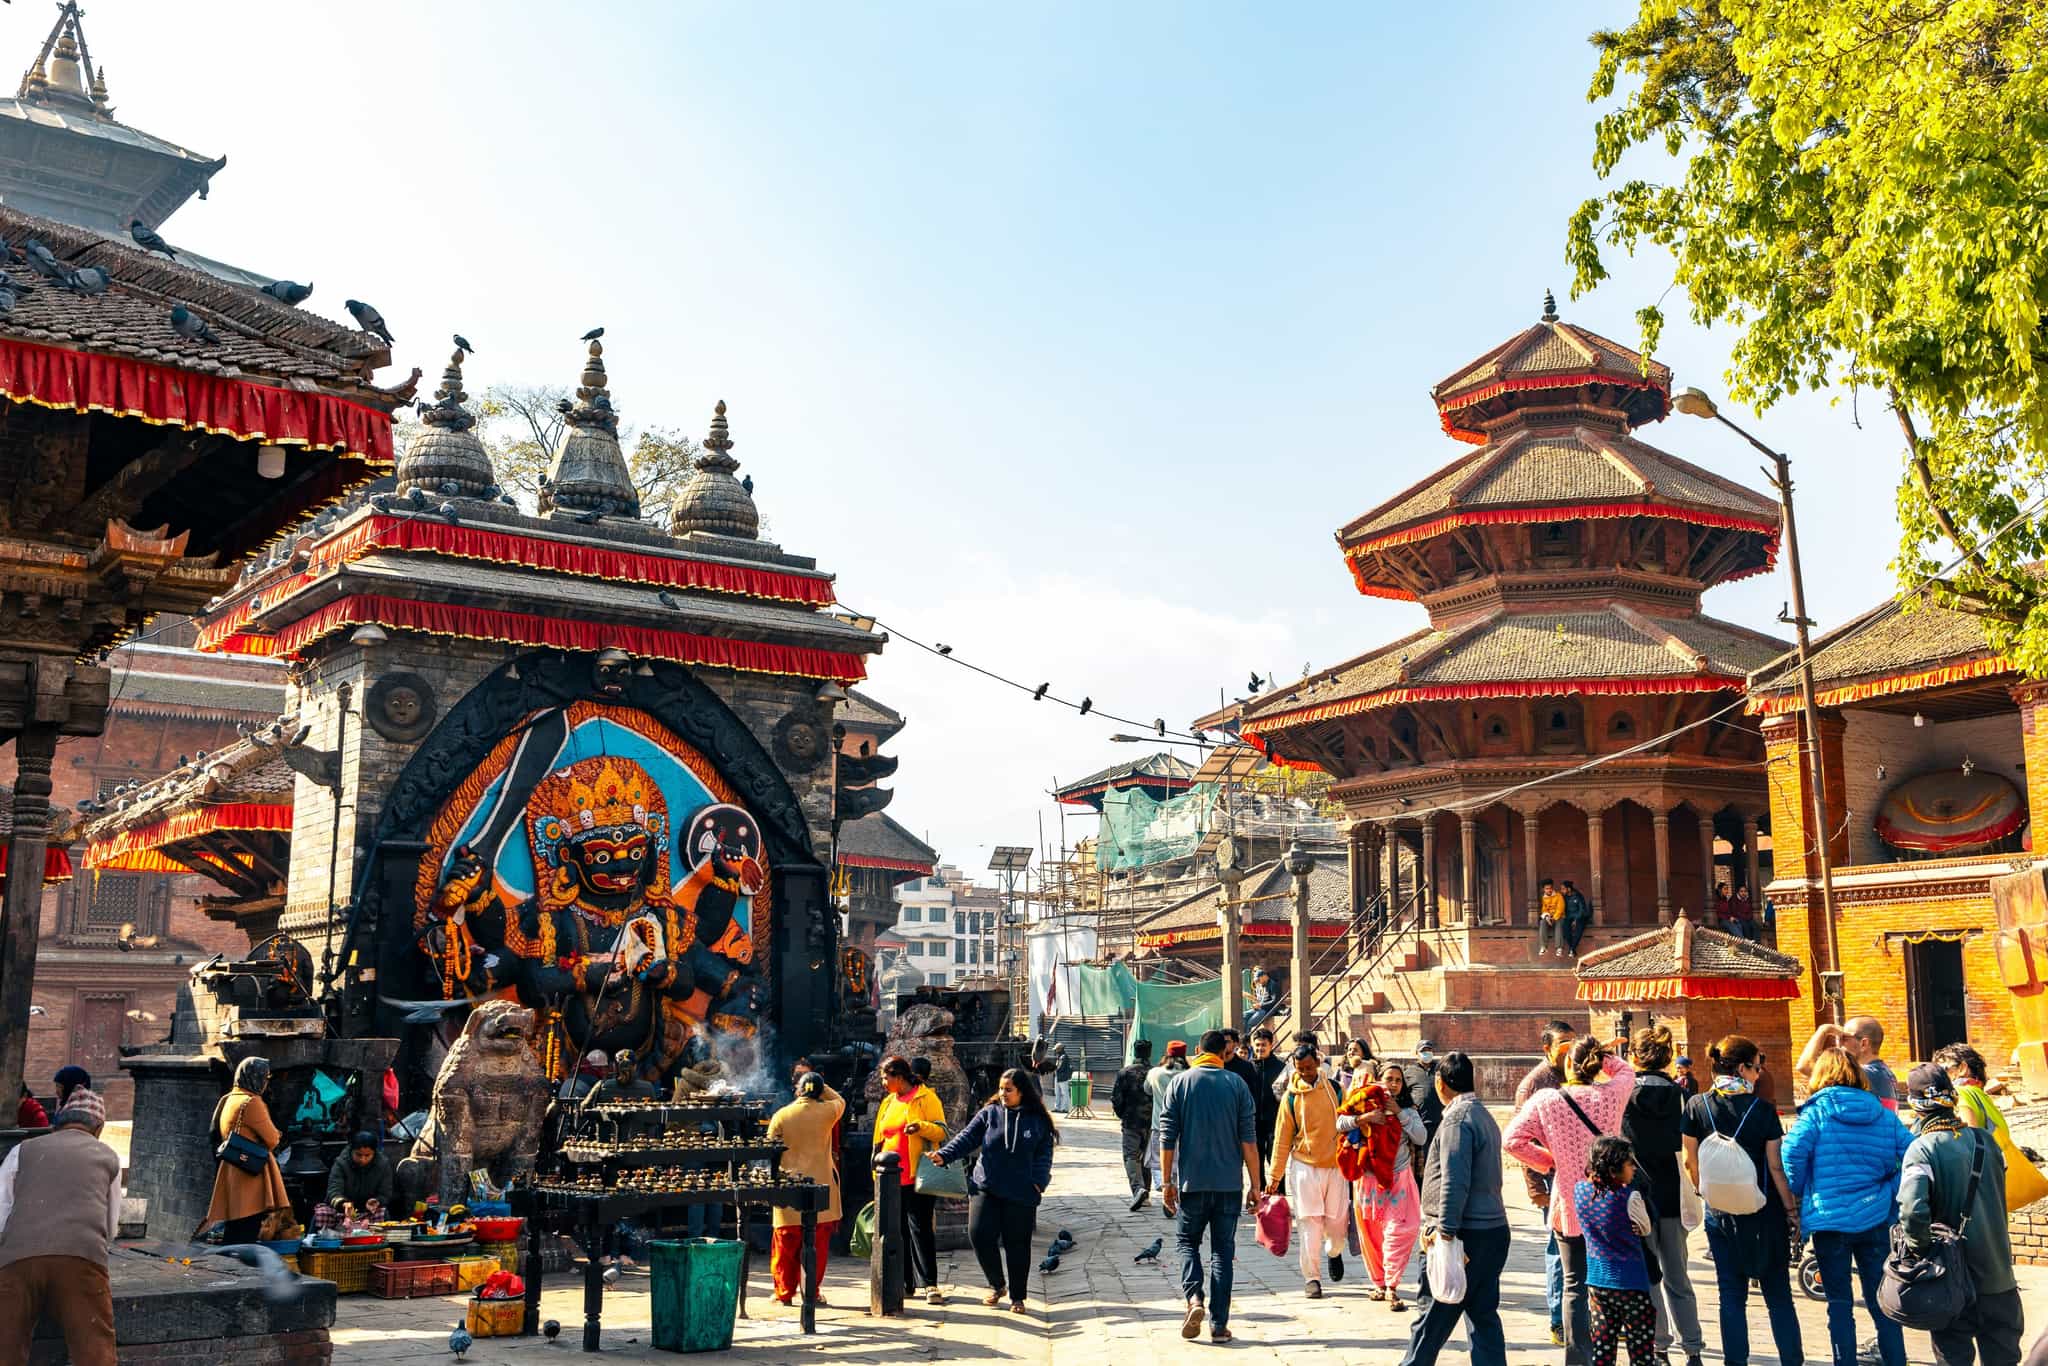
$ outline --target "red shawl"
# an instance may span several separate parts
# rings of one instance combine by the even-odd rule
[[[1382,1188],[1390,1188],[1393,1181],[1395,1160],[1405,1136],[1397,1118],[1390,1114],[1388,1119],[1376,1125],[1361,1123],[1351,1136],[1359,1141],[1345,1144],[1339,1151],[1339,1166],[1348,1181],[1358,1181],[1368,1169]],[[1356,1087],[1345,1099],[1338,1113],[1361,1118],[1365,1115],[1378,1112],[1388,1099],[1386,1089],[1375,1083]]]

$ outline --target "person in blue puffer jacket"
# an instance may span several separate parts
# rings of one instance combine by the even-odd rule
[[[1003,1073],[997,1095],[933,1155],[940,1167],[975,1153],[968,1224],[970,1242],[991,1289],[983,1303],[994,1307],[1008,1294],[1012,1313],[1024,1313],[1037,1206],[1052,1177],[1053,1149],[1059,1136],[1031,1071],[1013,1068]]]
[[[1908,1366],[1901,1327],[1878,1309],[1877,1297],[1892,1224],[1896,1222],[1903,1156],[1913,1137],[1904,1124],[1871,1093],[1861,1065],[1846,1049],[1830,1047],[1816,1061],[1810,1078],[1811,1094],[1782,1143],[1781,1156],[1790,1187],[1799,1198],[1801,1231],[1811,1239],[1828,1305],[1828,1325],[1835,1363],[1856,1361],[1855,1283],[1859,1280],[1876,1328],[1876,1340],[1883,1366]]]

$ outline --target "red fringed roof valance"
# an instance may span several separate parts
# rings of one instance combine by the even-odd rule
[[[89,844],[85,858],[87,869],[119,869],[129,871],[188,872],[192,869],[159,853],[162,848],[218,831],[291,831],[293,807],[289,804],[229,803],[194,808]]]
[[[1656,501],[1467,508],[1451,512],[1416,525],[1379,534],[1346,547],[1346,554],[1355,558],[1381,548],[1426,539],[1460,527],[1493,524],[1516,524],[1575,520],[1647,517],[1674,520],[1696,525],[1753,532],[1768,538],[1768,556],[1774,560],[1780,531],[1774,523],[1711,510]]]
[[[1467,684],[1407,685],[1252,719],[1242,723],[1243,738],[1254,741],[1259,733],[1339,718],[1382,707],[1426,701],[1577,695],[1629,696],[1713,691],[1741,687],[1746,680],[1739,676],[1701,673],[1639,678],[1591,678],[1556,680],[1506,680]]]
[[[66,849],[59,847],[46,847],[44,855],[44,883],[49,884],[70,880],[74,875],[74,868]],[[8,866],[10,845],[0,841],[0,876],[4,876]]]
[[[853,854],[841,854],[837,860],[842,866],[911,873],[923,876],[931,876],[935,870],[932,863]]]
[[[279,445],[299,445],[345,452],[384,467],[393,464],[391,415],[369,405],[322,392],[309,392],[200,373],[131,359],[0,339],[0,393],[15,401],[82,412],[101,412],[151,423]]]
[[[1222,934],[1219,926],[1203,926],[1186,929],[1137,934],[1137,943],[1140,948],[1167,948],[1182,944],[1220,942]],[[1292,926],[1286,923],[1261,922],[1240,925],[1240,938],[1291,938]],[[1332,939],[1341,937],[1346,931],[1346,926],[1339,923],[1312,923],[1309,927],[1310,939]]]
[[[1751,978],[1716,976],[1682,976],[1651,978],[1622,978],[1583,980],[1577,986],[1577,999],[1584,1002],[1611,1003],[1674,1000],[1752,1000],[1761,1001],[1797,999],[1801,994],[1797,980],[1782,978]]]
[[[864,660],[852,653],[723,638],[498,610],[457,606],[370,594],[346,596],[272,635],[236,634],[217,640],[215,649],[288,658],[326,634],[365,624],[455,637],[583,651],[617,648],[637,655],[697,666],[726,667],[743,671],[854,683],[866,678]]]
[[[1833,707],[1877,697],[1934,689],[1952,684],[2016,671],[2011,663],[2000,655],[1816,690],[1815,701],[1817,707]],[[1758,715],[1783,715],[1797,711],[1802,703],[1796,690],[1756,695],[1747,703],[1747,712]]]
[[[1604,384],[1655,391],[1661,399],[1656,421],[1669,414],[1670,404],[1666,383],[1641,374],[1626,374],[1604,371],[1581,372],[1509,377],[1439,402],[1440,421],[1446,434],[1472,444],[1486,444],[1488,433],[1459,425],[1452,419],[1455,412],[1512,390],[1565,388],[1593,384]]]

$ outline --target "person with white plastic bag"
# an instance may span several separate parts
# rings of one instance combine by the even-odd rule
[[[1747,1305],[1752,1280],[1760,1287],[1779,1361],[1804,1362],[1803,1337],[1791,1290],[1790,1255],[1799,1204],[1790,1191],[1780,1154],[1783,1129],[1775,1107],[1758,1090],[1766,1059],[1754,1040],[1731,1034],[1709,1049],[1714,1076],[1708,1091],[1688,1101],[1684,1122],[1684,1174],[1700,1191],[1707,1206],[1705,1230],[1716,1273],[1723,1357],[1728,1366],[1749,1366],[1750,1350]]]
[[[1421,1199],[1425,1249],[1423,1287],[1415,1306],[1417,1316],[1402,1366],[1433,1366],[1461,1316],[1466,1322],[1470,1362],[1475,1366],[1507,1366],[1505,1338],[1499,1311],[1500,1284],[1509,1249],[1509,1225],[1502,1197],[1501,1131],[1475,1092],[1475,1070],[1471,1057],[1456,1051],[1444,1055],[1436,1065],[1433,1083],[1445,1107],[1439,1129],[1427,1152]],[[1462,1287],[1451,1266],[1462,1268]]]
[[[1683,1149],[1682,1122],[1687,1097],[1668,1071],[1675,1050],[1671,1032],[1663,1025],[1651,1025],[1635,1031],[1630,1052],[1637,1070],[1635,1086],[1624,1112],[1621,1135],[1629,1140],[1641,1169],[1638,1181],[1647,1185],[1655,1231],[1652,1235],[1663,1278],[1649,1290],[1655,1309],[1656,1348],[1660,1357],[1669,1353],[1674,1340],[1683,1348],[1687,1366],[1701,1366],[1704,1346],[1695,1291],[1687,1269],[1689,1230],[1699,1227],[1700,1215],[1696,1212],[1690,1225],[1684,1222],[1683,1203],[1689,1192],[1697,1212],[1698,1194],[1679,1170],[1679,1156]]]

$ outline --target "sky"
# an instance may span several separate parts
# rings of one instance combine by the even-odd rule
[[[84,22],[120,119],[228,163],[162,231],[211,257],[317,285],[308,308],[339,319],[348,296],[377,305],[397,337],[392,383],[415,364],[436,375],[457,330],[476,343],[467,385],[575,383],[585,329],[603,324],[613,399],[628,421],[699,435],[719,399],[774,540],[835,574],[842,604],[999,673],[1180,729],[1261,672],[1296,678],[1416,629],[1422,609],[1358,596],[1332,539],[1336,528],[1465,450],[1440,433],[1429,386],[1537,319],[1548,287],[1568,320],[1633,343],[1636,308],[1661,299],[1672,319],[1659,352],[1684,384],[1721,392],[1731,334],[1688,323],[1665,258],[1626,259],[1593,295],[1566,299],[1565,220],[1593,192],[1589,30],[1628,18],[1623,3],[1458,5],[527,3],[302,4],[93,0]],[[868,691],[906,714],[892,814],[968,872],[986,869],[990,846],[1061,841],[1049,788],[1149,751],[1107,738],[1125,727],[1039,702],[897,640],[872,662]],[[1809,608],[1824,630],[1890,591],[1898,433],[1878,405],[1824,393],[1773,408],[1753,429],[1793,455]],[[1719,425],[1674,416],[1640,434],[1654,446],[1759,488],[1755,454]],[[1781,573],[1711,592],[1711,614],[1767,630],[1788,593]],[[0,9],[0,48],[27,66],[55,10],[24,0]],[[1093,831],[1084,811],[1064,823],[1069,843]]]

